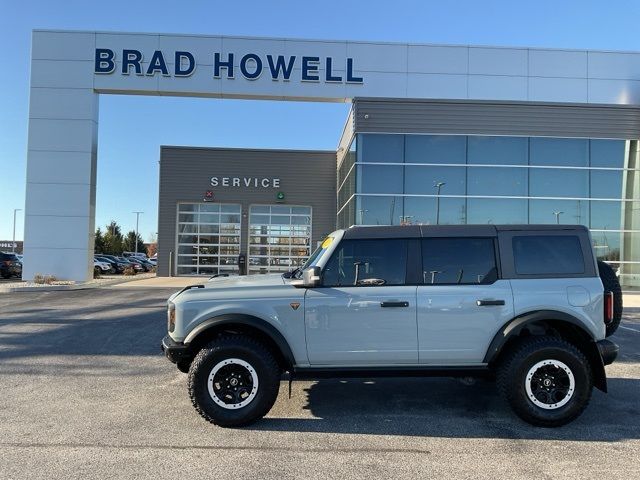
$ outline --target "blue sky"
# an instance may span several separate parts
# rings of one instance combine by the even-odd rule
[[[290,1],[128,1],[110,0],[106,2],[31,0],[22,2],[0,0],[0,173],[0,240],[12,238],[13,208],[24,208],[29,79],[30,31],[35,28],[233,35],[485,45],[530,46],[640,51],[640,37],[636,34],[640,8],[639,1],[556,1],[539,0],[535,2],[499,1],[343,1],[324,0],[320,2]],[[158,158],[160,144],[174,145],[324,149],[335,148],[349,106],[344,104],[305,103],[148,97],[104,96],[100,102],[100,118],[96,225],[103,225],[115,218],[127,231],[135,226],[134,210],[142,210],[140,231],[146,241],[157,229]],[[22,240],[23,212],[19,212],[16,238]]]

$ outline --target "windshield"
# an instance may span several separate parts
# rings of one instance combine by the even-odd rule
[[[302,272],[306,269],[315,266],[324,253],[329,247],[333,243],[334,237],[329,236],[324,239],[320,245],[312,254],[303,265],[287,272],[286,272],[281,275],[285,278],[293,278],[297,279],[302,277]]]

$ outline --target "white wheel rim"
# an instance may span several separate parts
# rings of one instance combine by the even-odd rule
[[[257,393],[259,384],[258,377],[253,367],[246,361],[236,358],[230,358],[222,361],[214,366],[209,375],[207,385],[209,394],[214,402],[221,407],[227,409],[237,409],[242,408],[252,402]],[[239,401],[236,398],[233,402],[228,399],[222,398],[217,393],[219,392],[223,393],[219,387],[221,382],[216,376],[221,369],[234,365],[244,368],[250,375],[252,382],[250,386],[246,386],[238,382],[238,388],[242,388],[246,391],[247,395]]]
[[[560,408],[567,404],[571,399],[575,392],[575,379],[573,374],[569,367],[561,361],[552,359],[548,359],[536,363],[528,372],[525,378],[525,388],[527,396],[534,405],[547,410],[552,410]],[[540,370],[549,368],[554,367],[551,369],[557,369],[561,377],[567,376],[568,382],[566,386],[566,392],[563,398],[556,400],[554,399],[549,402],[543,402],[534,394],[534,388],[538,389],[541,375]],[[557,386],[553,378],[546,378],[543,376],[542,381],[547,383],[542,383],[543,390],[547,388],[551,389]]]

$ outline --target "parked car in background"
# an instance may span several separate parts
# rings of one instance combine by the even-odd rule
[[[139,257],[131,256],[126,258],[128,261],[133,264],[138,265],[142,268],[142,271],[146,272],[150,271],[153,266],[141,258]]]
[[[142,262],[147,269],[147,271],[151,271],[152,269],[156,267],[156,265],[148,260],[149,259],[143,259],[139,257],[137,257],[136,260],[138,260]]]
[[[123,272],[125,268],[130,264],[117,260],[117,257],[109,255],[104,254],[100,254],[93,257],[101,261],[106,262],[112,265],[114,269],[115,273],[119,274]]]
[[[123,252],[123,254],[122,256],[126,258],[135,257],[139,257],[145,259],[147,259],[147,255],[145,253],[139,252]]]
[[[141,272],[145,271],[144,267],[138,263],[133,261],[132,262],[130,258],[118,257],[117,257],[120,261],[124,262],[129,267],[133,268],[137,272]]]
[[[112,270],[113,267],[108,263],[94,258],[94,272],[100,274],[100,273],[104,274],[113,273]]]
[[[10,253],[0,252],[0,277],[7,279],[13,277],[21,278],[22,274],[22,264],[18,258],[16,254]]]
[[[155,266],[157,266],[157,254],[155,254],[147,260]]]

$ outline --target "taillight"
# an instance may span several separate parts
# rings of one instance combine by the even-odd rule
[[[9,260],[4,260],[3,263],[8,266],[9,266],[13,263]]]
[[[614,295],[612,291],[607,291],[604,295],[604,320],[605,324],[609,324],[613,321],[614,315]]]

